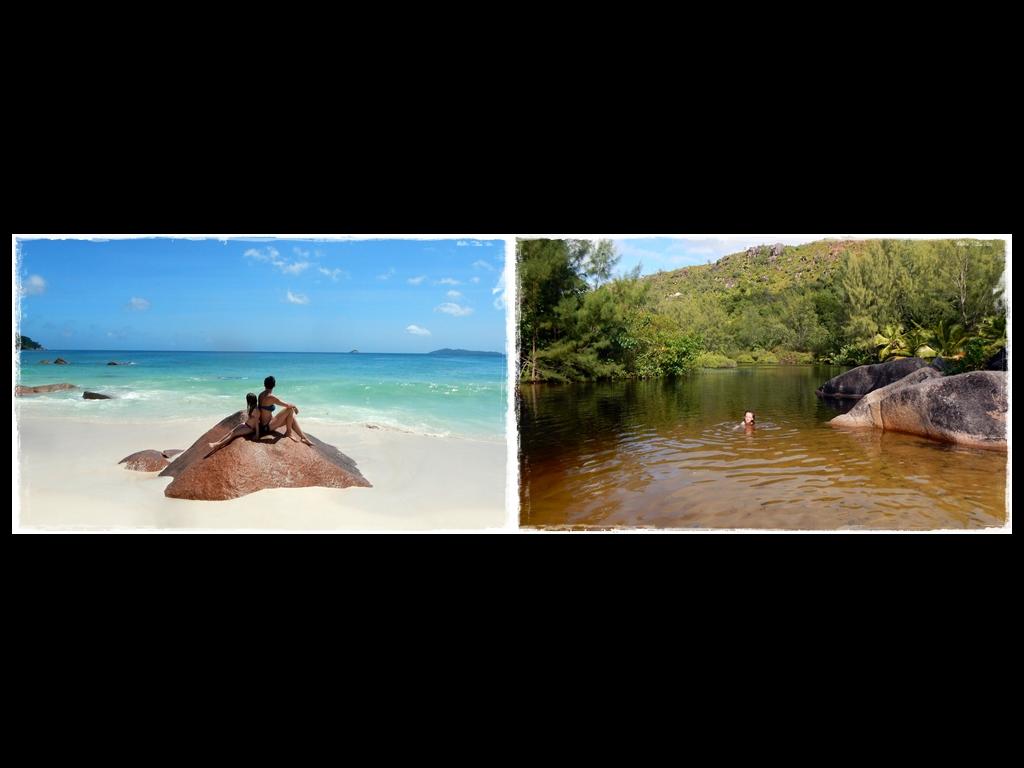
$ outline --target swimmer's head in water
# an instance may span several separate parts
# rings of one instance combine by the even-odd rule
[[[750,426],[755,425],[756,421],[756,414],[752,411],[745,411],[744,420],[744,424]]]

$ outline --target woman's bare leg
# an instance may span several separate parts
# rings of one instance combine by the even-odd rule
[[[283,425],[285,429],[284,437],[289,438],[291,437],[292,426],[294,422],[294,409],[290,408],[284,408],[280,413],[274,416],[270,423],[270,428],[275,429]]]
[[[290,437],[293,429],[299,436],[300,440],[308,445],[313,445],[304,434],[299,426],[295,417],[295,411],[291,408],[285,408],[283,411],[275,416],[270,423],[271,429],[281,426],[285,426],[285,437]]]
[[[289,420],[290,429],[292,429],[299,435],[300,441],[308,445],[313,446],[312,442],[307,438],[298,424],[297,420],[293,414]]]
[[[252,428],[245,424],[241,424],[234,428],[220,440],[214,443],[209,443],[210,450],[203,458],[207,458],[225,446],[237,437],[253,432]]]

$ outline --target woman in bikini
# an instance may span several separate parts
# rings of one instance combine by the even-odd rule
[[[290,437],[293,430],[299,436],[299,440],[307,445],[313,445],[300,428],[295,417],[298,413],[297,406],[286,403],[273,395],[273,390],[276,385],[276,380],[272,375],[264,380],[265,390],[258,396],[259,419],[257,440],[269,434],[281,426],[285,426],[285,437]],[[278,415],[272,415],[277,406],[281,406],[283,410]]]
[[[259,425],[259,411],[257,410],[258,402],[257,396],[251,392],[246,395],[247,407],[247,419],[241,424],[237,425],[226,435],[218,441],[214,443],[209,443],[210,450],[203,458],[207,458],[225,446],[237,437],[248,434],[255,433]]]
[[[257,441],[272,432],[284,423],[286,429],[284,437],[291,437],[291,430],[295,431],[303,443],[312,446],[312,442],[303,433],[295,418],[298,411],[296,406],[285,403],[273,395],[272,391],[277,382],[272,376],[266,378],[264,383],[266,388],[259,397],[251,393],[246,395],[247,407],[247,419],[241,424],[237,425],[219,441],[209,444],[210,450],[204,458],[209,457],[238,437],[255,433]],[[276,416],[271,416],[277,405],[281,405],[285,409]]]

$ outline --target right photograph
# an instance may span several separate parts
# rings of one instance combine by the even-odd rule
[[[517,239],[517,413],[519,433],[520,527],[550,530],[697,529],[925,531],[997,528],[1007,524],[1008,329],[1007,240],[979,239],[756,237],[736,235],[725,238]]]

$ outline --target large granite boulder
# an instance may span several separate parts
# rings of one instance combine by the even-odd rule
[[[917,435],[940,441],[993,450],[1007,450],[1007,374],[1002,372],[977,371],[949,377],[926,376],[923,381],[895,386],[847,414],[832,420],[832,425],[850,427],[871,427]]]
[[[935,378],[941,378],[942,374],[931,366],[921,368],[896,382],[880,389],[873,391],[859,400],[853,408],[846,413],[835,418],[831,423],[836,426],[884,428],[881,419],[879,402],[898,390],[910,386],[914,386]]]
[[[354,461],[334,447],[307,433],[313,447],[283,436],[283,432],[265,436],[257,441],[250,435],[240,437],[207,458],[210,443],[217,441],[243,420],[243,412],[239,411],[218,423],[171,463],[160,475],[176,478],[164,490],[167,497],[200,500],[227,500],[268,488],[321,486],[331,488],[372,487],[359,471]]]
[[[859,399],[872,392],[887,386],[928,365],[928,362],[920,358],[903,358],[879,364],[862,366],[851,370],[834,378],[817,390],[817,394],[822,397]]]
[[[20,385],[16,386],[15,392],[16,396],[32,395],[37,394],[70,390],[77,389],[76,385],[65,383],[59,384],[43,385],[32,387],[28,387]]]
[[[70,363],[62,358],[58,357],[54,362],[55,365],[69,365]]]
[[[244,412],[240,410],[223,419],[211,428],[190,447],[176,457],[173,463],[161,473],[161,477],[177,477],[189,465],[205,456],[209,451],[209,443],[217,442],[234,428],[245,421]]]
[[[137,452],[130,455],[121,460],[118,464],[124,464],[126,469],[145,472],[157,472],[167,467],[169,463],[167,458],[159,451],[150,449]]]

